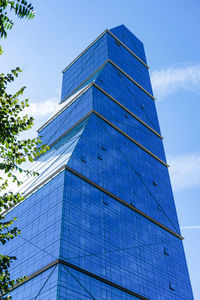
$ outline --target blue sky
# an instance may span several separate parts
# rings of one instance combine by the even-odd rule
[[[200,267],[200,145],[199,131],[200,95],[200,37],[199,33],[200,23],[199,13],[200,9],[200,2],[196,0],[170,0],[166,1],[156,0],[128,0],[124,1],[118,0],[101,1],[93,0],[62,0],[56,1],[51,0],[47,1],[32,1],[36,11],[36,17],[31,21],[16,20],[15,27],[8,33],[8,39],[2,42],[4,53],[0,59],[2,72],[8,72],[12,68],[19,66],[23,69],[23,73],[10,90],[16,89],[24,85],[27,86],[26,96],[30,99],[31,106],[30,111],[36,117],[35,126],[32,135],[40,127],[53,111],[60,100],[62,77],[61,71],[104,30],[123,24],[127,26],[144,44],[152,81],[154,93],[157,98],[157,108],[162,134],[165,138],[164,143],[167,159],[171,166],[170,170],[176,205],[183,237],[185,237],[184,244],[195,299],[200,299],[199,271]]]

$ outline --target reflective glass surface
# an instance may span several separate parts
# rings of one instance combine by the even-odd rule
[[[112,193],[125,201],[141,210],[153,218],[175,231],[180,232],[170,183],[168,171],[167,167],[162,164],[149,154],[139,147],[125,136],[117,131],[94,114],[90,118],[86,127],[73,154],[69,160],[68,165]],[[81,155],[85,156],[86,163],[81,162]],[[97,158],[100,152],[102,159]],[[102,150],[102,145],[105,150]]]
[[[74,63],[63,73],[63,77],[62,90],[61,101],[64,101],[66,97],[67,96],[88,78],[94,72],[108,59],[107,40],[107,35],[105,35],[101,38],[92,46]]]
[[[149,76],[148,71],[148,69],[124,47],[117,42],[116,41],[112,36],[108,35],[108,56],[111,61],[112,61],[125,72],[133,79],[139,84],[147,91],[151,94],[152,94],[152,90]]]
[[[55,177],[45,185],[43,186],[8,213],[7,218],[17,217],[18,219],[14,225],[21,229],[21,234],[10,242],[6,243],[2,249],[4,253],[11,255],[15,255],[18,259],[11,264],[11,274],[15,278],[20,277],[25,275],[28,276],[44,267],[59,257],[60,241],[60,232],[62,216],[62,208],[64,185],[64,171]]]
[[[110,29],[111,32],[132,51],[145,63],[146,63],[146,57],[145,55],[143,43],[131,32],[123,25],[121,25],[114,28]]]
[[[126,293],[115,288],[79,272],[76,271],[66,266],[60,265],[59,270],[59,282],[58,295],[58,299],[63,300],[83,299],[81,300],[90,299],[94,299],[98,300],[102,299],[123,300],[135,300],[140,298],[129,295]]]
[[[169,175],[164,152],[156,110],[155,102],[143,89],[133,82],[132,78],[150,93],[152,92],[148,70],[131,52],[132,51],[141,59],[146,62],[143,44],[124,26],[119,26],[111,30],[130,50],[119,43],[107,32],[82,54],[63,74],[62,101],[57,111],[39,131],[43,141],[51,146],[49,151],[34,162],[32,169],[39,172],[39,176],[25,181],[23,191],[28,194],[25,200],[7,213],[6,218],[18,217],[15,224],[21,231],[21,235],[5,244],[2,253],[17,256],[17,261],[13,262],[10,269],[13,277],[32,276],[30,280],[12,291],[13,299],[59,299],[63,300],[76,299],[134,299],[169,300],[193,300],[192,292],[180,232]],[[109,59],[119,66],[128,76],[107,60]]]
[[[150,299],[192,299],[189,279],[185,262],[185,258],[181,240],[167,232],[129,208],[123,205],[88,183],[65,170],[65,185],[62,228],[61,247],[60,254],[61,258],[93,273],[140,294]],[[175,286],[175,292],[169,289],[170,282]],[[165,254],[164,249],[167,249],[168,256]]]
[[[92,104],[92,93],[91,89],[89,89],[75,100],[76,101],[73,101],[73,97],[70,98],[72,98],[69,106],[68,106],[59,114],[46,126],[39,132],[41,139],[44,144],[50,145],[53,143],[76,123],[89,112],[90,112],[93,107]]]
[[[53,175],[58,169],[67,164],[73,152],[84,129],[88,119],[86,119],[82,122],[67,134],[63,137],[55,144],[44,154],[35,161],[30,169],[32,171],[39,173],[39,176],[34,177],[32,176],[24,180],[24,184],[20,190],[20,192],[28,193],[28,192]]]
[[[58,270],[58,266],[55,267],[57,268],[54,267],[44,272],[40,275],[32,279],[23,285],[11,292],[12,299],[17,300],[51,300],[60,299],[58,298],[57,297],[57,292]]]
[[[94,87],[93,89],[94,109],[107,119],[113,124],[123,131],[139,143],[158,157],[164,161],[166,161],[163,147],[162,143],[162,139],[135,118],[107,96],[101,92],[101,91]]]
[[[159,133],[160,133],[160,130],[154,100],[152,99],[143,91],[122,73],[117,70],[111,63],[107,63],[106,65],[97,78],[94,82],[99,86],[118,101],[141,119],[151,127]]]

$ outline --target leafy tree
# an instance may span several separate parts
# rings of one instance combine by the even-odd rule
[[[3,175],[0,179],[0,247],[10,240],[16,237],[21,231],[13,225],[16,218],[8,220],[1,213],[6,211],[23,200],[24,198],[21,193],[7,192],[9,186],[9,182],[15,182],[18,186],[22,184],[21,180],[19,180],[19,174],[23,173],[27,175],[38,175],[34,172],[31,172],[23,167],[23,163],[27,161],[32,162],[35,157],[46,151],[48,147],[41,145],[41,142],[39,138],[33,139],[20,139],[19,135],[33,126],[34,122],[34,118],[22,114],[23,110],[29,106],[28,99],[20,100],[20,98],[23,94],[25,87],[23,87],[13,95],[7,92],[8,87],[18,76],[21,71],[20,68],[14,68],[10,74],[0,74],[0,171]],[[0,0],[0,38],[7,38],[7,31],[11,29],[13,25],[13,21],[8,17],[7,13],[9,9],[18,17],[32,19],[34,16],[34,10],[32,4],[28,4],[25,0],[10,1],[6,0]],[[4,255],[0,254],[0,299],[12,299],[8,294],[10,290],[15,284],[24,280],[24,278],[12,279],[10,275],[9,269],[12,262],[17,259],[15,256]],[[2,49],[0,47],[0,55],[3,53]]]
[[[15,15],[20,18],[26,18],[31,19],[33,18],[35,14],[34,9],[31,3],[29,4],[24,0],[17,0],[12,1],[6,0],[0,0],[0,37],[7,37],[7,30],[10,30],[13,26],[13,21],[8,17],[7,12],[9,9],[14,12]]]

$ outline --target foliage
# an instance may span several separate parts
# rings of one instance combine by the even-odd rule
[[[9,86],[21,72],[20,68],[14,68],[10,74],[0,74],[0,174],[4,174],[0,179],[0,248],[2,248],[5,243],[14,238],[21,232],[17,227],[14,227],[14,222],[16,218],[9,220],[5,219],[3,213],[22,201],[24,198],[23,194],[10,192],[7,191],[10,182],[15,182],[18,186],[22,184],[21,180],[19,180],[19,175],[20,173],[28,175],[38,175],[34,172],[31,172],[24,168],[23,164],[27,161],[31,162],[38,156],[45,152],[49,148],[41,144],[40,138],[32,139],[20,139],[20,134],[28,130],[33,126],[34,122],[33,118],[23,113],[25,108],[29,106],[28,99],[22,100],[19,99],[23,94],[25,87],[23,87],[18,91],[12,95],[7,92]],[[9,9],[14,12],[17,17],[32,19],[34,16],[34,12],[32,4],[28,4],[27,1],[21,0],[14,1],[0,0],[0,37],[7,38],[7,31],[12,28],[13,22],[7,15],[7,10]],[[16,284],[24,280],[25,277],[16,279],[12,279],[9,270],[11,263],[18,258],[14,256],[4,255],[0,254],[0,299],[12,299],[8,294],[11,288]],[[0,46],[0,55],[2,54],[2,50]]]
[[[7,37],[7,30],[8,30],[12,29],[13,25],[13,21],[9,18],[7,14],[7,10],[10,8],[11,12],[12,10],[18,18],[24,18],[31,19],[33,18],[35,13],[32,4],[27,3],[27,1],[23,0],[12,1],[6,0],[0,0],[0,37]]]

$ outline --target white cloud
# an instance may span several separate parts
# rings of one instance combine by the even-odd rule
[[[197,226],[183,226],[182,225],[181,230],[185,230],[190,229],[188,230],[192,229],[190,230],[195,229],[200,229],[200,225],[195,225]]]
[[[183,154],[169,157],[168,159],[170,166],[169,170],[171,175],[172,185],[175,190],[182,190],[190,188],[197,186],[200,186],[200,153],[190,153],[186,154]]]
[[[168,96],[168,95],[178,91],[179,90],[183,89],[200,93],[200,65],[189,65],[191,66],[177,67],[172,67],[155,71],[152,72],[151,77],[152,84],[154,92],[156,97],[162,99]]]
[[[57,109],[58,105],[58,99],[56,98],[52,98],[47,100],[46,100],[42,102],[36,102],[30,103],[30,106],[24,110],[23,114],[28,114],[29,116],[38,117],[42,117],[51,114]]]

